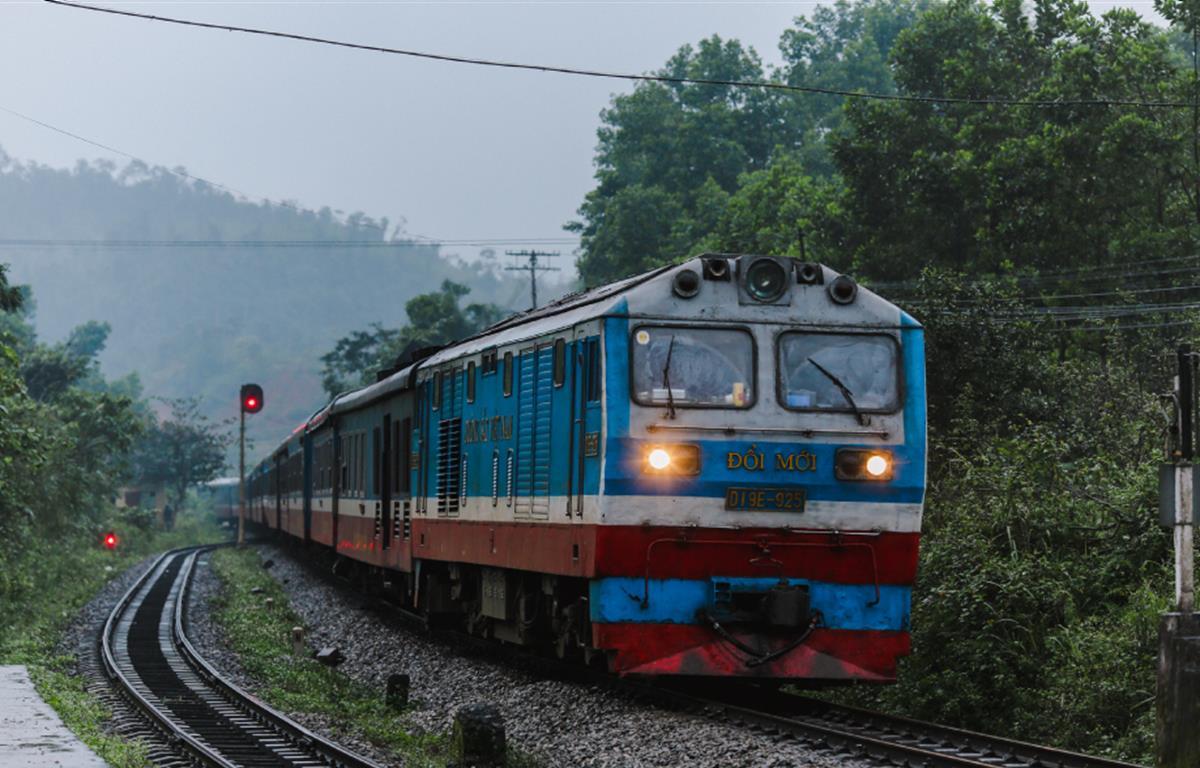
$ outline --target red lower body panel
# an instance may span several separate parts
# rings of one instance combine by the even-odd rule
[[[804,643],[779,658],[756,667],[746,666],[747,655],[715,634],[710,628],[696,625],[634,623],[616,623],[593,625],[593,645],[613,652],[611,669],[621,674],[723,676],[888,682],[895,680],[897,659],[910,653],[910,638],[907,632],[816,629]],[[735,633],[738,639],[753,648],[769,651],[785,647],[791,641],[785,634],[769,638],[761,634]]]

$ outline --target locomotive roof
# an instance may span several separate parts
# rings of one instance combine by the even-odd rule
[[[625,279],[594,288],[569,294],[535,309],[517,313],[486,328],[474,335],[451,343],[428,357],[409,364],[373,384],[338,395],[312,415],[272,451],[272,456],[301,434],[320,426],[329,416],[356,410],[390,394],[413,388],[419,370],[435,367],[439,364],[494,347],[536,337],[588,319],[611,314],[622,301],[631,301],[638,288],[656,279],[687,268],[700,269],[702,255],[677,264],[668,265]],[[860,289],[857,322],[852,323],[893,327],[899,323],[900,309],[867,289]],[[817,265],[823,275],[822,283],[828,283],[841,274],[823,265]],[[703,254],[737,259],[742,254]],[[706,314],[705,319],[721,319],[718,312]],[[657,303],[659,294],[643,297]],[[907,318],[914,326],[917,321]]]

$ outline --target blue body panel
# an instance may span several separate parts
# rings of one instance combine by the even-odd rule
[[[712,606],[714,593],[713,582],[727,582],[733,591],[765,591],[780,582],[775,578],[739,578],[723,579],[715,578],[708,580],[652,579],[649,584],[649,605],[644,609],[641,604],[645,581],[634,578],[606,578],[593,580],[590,585],[591,619],[596,622],[695,623],[697,610]],[[788,584],[808,586],[811,608],[822,612],[822,626],[830,629],[851,630],[888,630],[905,631],[909,629],[911,587],[881,584],[877,604],[874,585],[842,584],[788,578]]]

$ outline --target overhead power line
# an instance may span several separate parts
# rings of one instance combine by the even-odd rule
[[[1105,98],[1058,100],[1016,99],[996,97],[965,97],[878,93],[769,81],[757,81],[680,77],[666,75],[638,74],[550,65],[504,61],[395,48],[251,27],[206,22],[91,5],[65,0],[43,0],[53,5],[156,22],[213,30],[241,33],[449,63],[628,81],[749,88],[882,101],[1005,106],[1013,107],[1052,108],[1125,106],[1155,108],[1193,108],[1193,103],[1182,101],[1158,101]]]
[[[483,238],[441,239],[422,236],[404,236],[414,238],[376,241],[360,240],[106,240],[84,239],[36,239],[0,238],[0,248],[21,247],[59,247],[121,249],[125,248],[148,249],[175,248],[321,248],[398,249],[426,246],[495,246],[561,244],[565,245],[578,244],[578,238]]]

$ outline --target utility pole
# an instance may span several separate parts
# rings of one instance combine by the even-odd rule
[[[248,383],[241,386],[239,397],[240,424],[239,439],[239,494],[237,544],[240,546],[244,544],[246,502],[245,481],[245,427],[247,413],[253,414],[261,411],[264,403],[263,390],[258,384]]]
[[[523,250],[521,251],[506,251],[506,255],[526,260],[526,264],[516,264],[506,267],[506,271],[520,271],[529,273],[531,282],[531,292],[532,308],[537,309],[537,272],[561,271],[558,267],[539,265],[538,257],[553,258],[560,256],[559,252],[540,252],[536,250]]]
[[[239,469],[238,473],[239,483],[239,504],[237,538],[238,547],[244,545],[246,495],[245,490],[245,432],[246,412],[244,406],[240,411],[239,456]]]
[[[1178,373],[1175,378],[1173,398],[1175,409],[1174,441],[1167,463],[1160,469],[1160,522],[1173,530],[1175,566],[1175,610],[1161,616],[1159,636],[1160,644],[1157,677],[1157,742],[1156,765],[1160,768],[1193,768],[1200,764],[1200,657],[1200,615],[1195,613],[1194,590],[1194,459],[1196,444],[1197,366],[1199,358],[1186,345],[1177,350]]]

